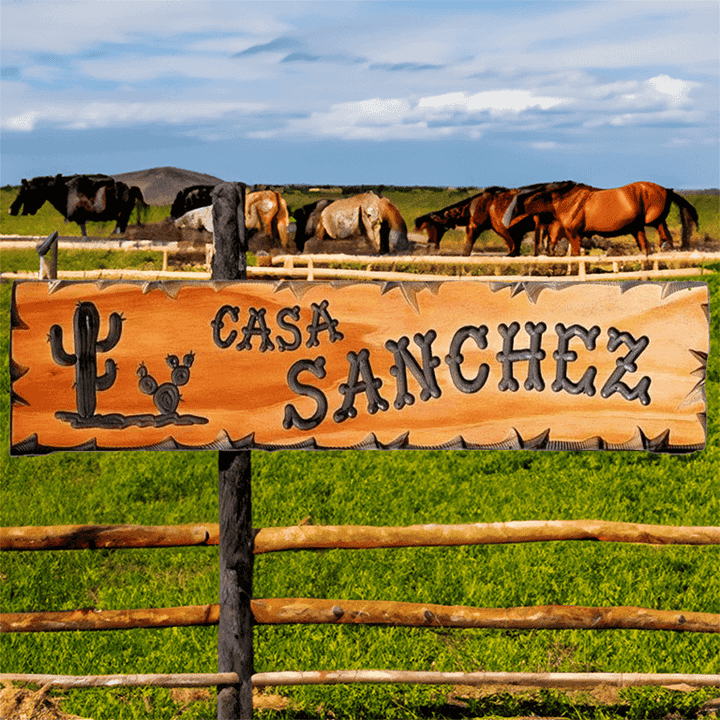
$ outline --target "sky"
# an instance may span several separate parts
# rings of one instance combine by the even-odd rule
[[[297,1],[174,0],[1,0],[0,183],[17,185],[22,178],[61,173],[123,173],[168,165],[250,184],[364,184],[478,187],[570,179],[606,188],[644,179],[678,189],[720,187],[720,2],[710,1],[632,0],[478,1]]]

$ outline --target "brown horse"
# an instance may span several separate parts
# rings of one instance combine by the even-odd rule
[[[262,239],[268,248],[281,246],[284,250],[288,250],[288,231],[289,213],[284,199],[278,192],[266,190],[248,193],[245,200],[245,225],[248,236],[257,234],[258,240]],[[213,232],[213,209],[212,204],[190,210],[175,220],[175,225],[180,228],[188,228]]]
[[[278,192],[270,190],[247,193],[245,207],[245,217],[246,229],[268,236],[274,244],[278,242],[285,251],[289,250],[288,239],[289,213],[285,199]]]
[[[379,196],[373,192],[366,192],[348,198],[337,200],[326,206],[322,211],[311,243],[306,244],[306,249],[320,247],[328,240],[349,240],[353,238],[362,238],[367,240],[374,251],[381,254],[396,253],[407,249],[409,245],[406,224],[399,210],[387,198]]]
[[[682,228],[681,247],[687,248],[693,224],[699,225],[697,211],[689,202],[672,190],[650,182],[636,182],[622,187],[604,190],[573,183],[563,183],[547,189],[519,195],[514,207],[509,207],[505,217],[505,224],[512,228],[515,216],[519,220],[529,214],[539,214],[550,215],[561,224],[569,240],[572,254],[579,256],[581,237],[592,235],[612,237],[629,234],[634,237],[639,249],[647,255],[650,251],[645,232],[645,226],[657,228],[662,248],[673,248],[673,241],[666,222],[671,204],[675,203],[679,206]]]
[[[553,218],[538,214],[524,214],[516,219],[510,228],[503,223],[504,215],[520,190],[494,186],[485,189],[480,193],[443,209],[415,218],[415,229],[419,231],[425,230],[428,235],[428,241],[437,251],[441,238],[447,229],[462,226],[466,227],[466,237],[463,252],[464,256],[469,256],[480,233],[490,228],[505,241],[509,256],[519,256],[521,242],[526,232],[535,231],[535,255],[539,253],[544,232],[556,240],[562,233],[562,228]]]

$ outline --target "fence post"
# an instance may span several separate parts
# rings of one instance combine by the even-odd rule
[[[251,606],[253,578],[253,534],[251,512],[251,450],[219,451],[218,467],[219,481],[219,518],[220,608],[218,650],[218,672],[237,672],[239,684],[219,686],[217,720],[251,720],[253,710],[252,688],[253,662],[253,616]],[[223,183],[215,187],[212,196],[213,201],[214,253],[211,272],[213,280],[243,280],[247,278],[245,227],[245,185],[241,183]]]
[[[39,279],[46,279],[53,280],[57,279],[58,245],[58,231],[54,231],[43,241],[39,242],[36,246],[40,261]],[[47,252],[51,252],[49,262],[46,258]]]

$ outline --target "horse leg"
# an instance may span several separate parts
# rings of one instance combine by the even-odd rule
[[[81,230],[82,237],[87,237],[86,225],[83,221],[83,223],[79,223]]]
[[[656,229],[657,229],[660,240],[660,246],[661,250],[673,250],[673,241],[672,236],[669,231],[667,224],[663,221],[658,224]]]
[[[637,244],[640,250],[646,254],[646,256],[649,255],[649,248],[644,227],[642,227],[635,232],[634,235]]]
[[[581,236],[577,233],[573,233],[572,235],[568,233],[567,235],[570,247],[570,251],[571,255],[575,256],[579,256],[581,253]]]
[[[466,237],[463,250],[463,256],[470,256],[475,242],[479,234],[477,227],[469,225],[466,230]]]

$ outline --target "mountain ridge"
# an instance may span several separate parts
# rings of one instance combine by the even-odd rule
[[[110,175],[116,180],[139,187],[143,195],[145,202],[151,205],[171,205],[179,191],[188,186],[200,184],[212,185],[224,182],[224,180],[211,175],[169,166]]]

